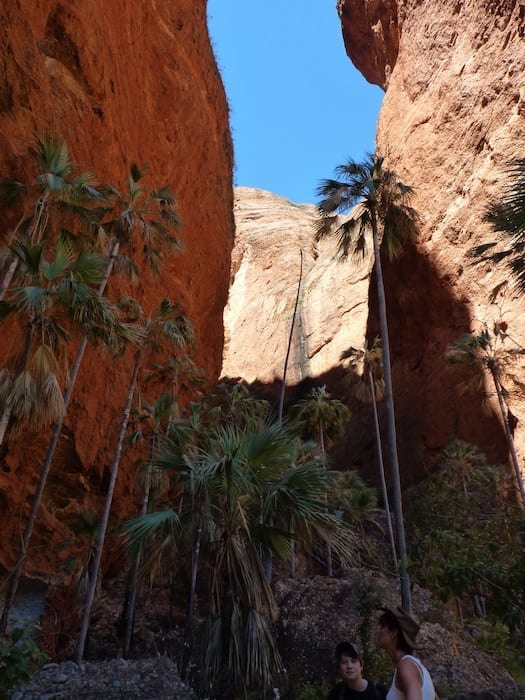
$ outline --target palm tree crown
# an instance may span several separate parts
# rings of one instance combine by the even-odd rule
[[[414,240],[418,230],[419,216],[409,203],[414,189],[402,183],[394,172],[384,167],[384,158],[369,153],[363,162],[358,162],[350,158],[334,170],[339,179],[322,179],[316,193],[321,197],[318,207],[323,215],[317,232],[320,237],[332,232],[338,237],[339,251],[345,259],[351,253],[364,256],[367,251],[366,233],[372,229],[378,220],[382,222],[383,228],[382,246],[387,252],[389,259],[397,259],[401,253],[405,244]],[[339,224],[334,213],[351,214]]]
[[[503,261],[515,277],[520,292],[525,294],[525,158],[514,160],[507,168],[508,181],[501,201],[490,206],[486,213],[485,218],[491,225],[497,236],[497,240],[485,243],[475,247],[470,251],[470,255],[478,262],[490,261],[497,264]],[[508,284],[506,281],[493,292],[498,292],[499,287]]]

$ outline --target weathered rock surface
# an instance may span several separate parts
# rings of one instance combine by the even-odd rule
[[[315,240],[317,209],[311,205],[298,205],[266,191],[240,187],[235,190],[236,241],[232,261],[232,279],[228,304],[225,311],[225,344],[223,370],[225,376],[240,376],[249,382],[271,383],[282,378],[285,358],[300,277],[302,253],[303,272],[287,375],[287,384],[297,384],[306,377],[315,377],[339,363],[341,353],[352,345],[361,346],[365,334],[368,312],[368,281],[371,263],[370,256],[357,265],[343,264],[337,260],[335,241],[328,239]]]
[[[492,427],[472,414],[480,397],[473,394],[467,400],[457,396],[457,377],[452,383],[444,366],[443,347],[461,333],[479,329],[481,322],[491,324],[501,315],[509,324],[509,332],[522,345],[525,339],[525,316],[522,302],[512,290],[496,305],[489,304],[490,291],[509,274],[504,269],[469,266],[466,254],[472,246],[490,240],[491,233],[482,218],[487,205],[502,196],[502,172],[510,160],[524,155],[525,131],[525,94],[523,84],[525,65],[525,5],[514,0],[464,0],[452,3],[429,0],[344,0],[339,2],[344,40],[349,56],[367,79],[386,89],[377,132],[377,150],[388,157],[388,165],[416,189],[414,204],[424,221],[417,249],[397,268],[387,269],[388,296],[393,302],[390,309],[390,332],[394,340],[394,376],[402,435],[411,432],[411,441],[421,464],[425,449],[437,446],[448,433],[481,444],[493,459],[505,457],[492,386],[486,385],[493,411]],[[512,410],[520,420],[515,437],[524,454],[525,403],[518,387],[506,379]],[[523,381],[523,366],[513,368]],[[363,33],[374,41],[363,42]]]
[[[110,282],[110,294],[115,297],[131,291],[149,313],[165,295],[182,304],[195,326],[197,340],[193,358],[214,381],[220,372],[223,337],[222,315],[227,296],[233,229],[232,200],[232,150],[226,99],[208,36],[205,0],[145,0],[136,5],[122,0],[67,3],[57,0],[2,2],[0,16],[4,39],[0,51],[0,175],[30,180],[28,148],[34,136],[49,132],[65,139],[80,170],[92,170],[102,182],[109,182],[126,192],[129,165],[134,162],[150,167],[146,187],[170,183],[177,196],[183,224],[180,234],[186,252],[168,260],[158,280],[145,272],[138,287],[130,288],[125,279]],[[82,366],[28,558],[28,571],[44,572],[57,567],[52,542],[69,536],[65,521],[81,509],[95,509],[117,437],[119,414],[123,409],[132,361],[131,353],[116,360],[90,348]],[[11,448],[0,475],[0,510],[2,514],[3,543],[0,549],[0,565],[10,566],[47,442],[47,436],[22,435]],[[124,513],[136,499],[134,474],[123,471],[117,483],[114,506]],[[0,348],[0,362],[10,348],[3,341]],[[0,230],[7,230],[12,220],[0,220]],[[21,342],[11,335],[10,344]]]

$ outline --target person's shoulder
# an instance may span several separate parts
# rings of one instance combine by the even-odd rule
[[[370,691],[370,697],[376,700],[385,700],[388,692],[388,687],[382,683],[378,681],[368,680],[368,688]]]
[[[327,700],[344,700],[345,697],[343,683],[337,683],[332,689],[327,697]]]

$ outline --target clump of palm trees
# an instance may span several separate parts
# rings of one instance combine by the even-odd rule
[[[143,552],[143,570],[158,569],[158,559],[171,555],[170,561],[178,561],[187,583],[187,617],[183,666],[188,674],[196,663],[200,680],[207,687],[241,690],[268,689],[283,669],[272,631],[277,609],[265,565],[269,551],[277,561],[288,562],[298,551],[309,552],[328,544],[341,560],[351,562],[357,544],[352,528],[327,507],[326,496],[334,476],[312,442],[304,442],[286,426],[272,419],[269,403],[253,398],[241,383],[229,387],[222,385],[218,391],[191,405],[171,426],[154,459],[154,464],[170,477],[174,496],[166,501],[163,508],[128,522],[125,529],[130,548]],[[205,601],[196,602],[196,583],[201,572],[210,572]]]
[[[6,438],[22,425],[34,430],[54,421],[54,426],[22,537],[22,542],[15,565],[9,576],[3,611],[0,620],[0,632],[5,632],[54,454],[61,434],[64,419],[88,342],[102,343],[111,351],[120,353],[128,343],[141,344],[145,334],[138,324],[127,321],[117,304],[104,296],[108,279],[119,263],[119,251],[137,235],[141,237],[146,257],[156,270],[165,250],[181,248],[171,231],[179,225],[175,198],[167,186],[147,194],[140,182],[145,172],[133,164],[129,177],[129,196],[124,198],[112,187],[100,188],[91,173],[76,175],[66,143],[61,139],[45,136],[37,139],[31,151],[37,172],[32,183],[3,179],[0,189],[5,206],[15,206],[23,199],[23,214],[2,249],[1,319],[17,316],[24,339],[21,354],[15,347],[12,359],[1,371],[0,388],[1,425],[4,457],[8,448]],[[76,337],[80,340],[72,366],[67,365],[68,347]]]
[[[102,513],[88,516],[93,526],[83,570],[82,609],[76,659],[84,658],[93,608],[101,582],[102,556],[111,527],[112,498],[124,450],[136,449],[145,436],[150,447],[140,448],[139,511],[121,530],[129,549],[128,594],[122,617],[125,627],[122,651],[129,656],[140,589],[145,580],[154,581],[161,561],[168,556],[187,586],[183,667],[190,675],[198,658],[200,678],[207,687],[268,688],[283,668],[271,629],[277,610],[265,564],[270,552],[277,562],[326,548],[341,562],[352,562],[357,547],[353,526],[333,510],[334,476],[328,465],[325,446],[348,416],[345,406],[328,398],[323,387],[298,409],[295,424],[315,433],[319,446],[295,433],[282,416],[275,420],[270,403],[254,398],[243,383],[221,385],[204,396],[197,388],[202,374],[191,361],[192,326],[183,309],[165,298],[155,313],[144,313],[139,301],[130,297],[112,300],[106,295],[110,276],[122,269],[136,277],[139,267],[129,252],[138,247],[154,273],[159,271],[166,254],[180,251],[180,243],[174,233],[180,224],[175,198],[167,186],[148,192],[143,185],[144,170],[132,165],[126,193],[98,185],[91,173],[77,176],[65,142],[45,135],[32,150],[37,173],[32,184],[3,180],[1,189],[5,206],[15,206],[20,197],[25,198],[24,214],[6,240],[0,261],[2,275],[1,323],[10,322],[20,337],[0,374],[0,440],[6,456],[10,438],[19,429],[38,431],[50,425],[54,426],[27,517],[20,550],[9,577],[0,630],[6,630],[53,459],[87,344],[100,343],[117,356],[132,345],[134,355]],[[211,571],[205,604],[197,602],[196,589],[199,573]],[[306,421],[311,402],[323,408]],[[148,402],[143,394],[158,391],[157,398]],[[78,346],[70,366],[71,342]],[[194,402],[180,402],[181,393]],[[137,236],[143,245],[133,246]]]
[[[272,588],[272,563],[293,569],[296,556],[326,556],[327,575],[333,575],[334,563],[355,563],[359,544],[359,517],[375,507],[375,495],[354,472],[336,473],[331,469],[327,452],[350,417],[346,405],[330,396],[325,386],[317,387],[283,416],[284,379],[276,417],[269,402],[255,398],[245,384],[225,382],[204,393],[202,374],[191,360],[192,326],[181,307],[165,298],[153,313],[132,297],[112,301],[107,295],[109,276],[124,269],[135,278],[143,261],[158,273],[166,255],[180,252],[178,203],[168,186],[148,191],[143,184],[144,169],[131,165],[127,192],[99,186],[89,172],[77,176],[64,141],[45,136],[32,149],[37,172],[32,183],[3,180],[0,192],[7,207],[24,198],[23,213],[0,253],[0,323],[8,323],[18,339],[0,375],[0,446],[5,457],[15,432],[54,426],[24,529],[20,550],[9,579],[0,628],[5,633],[31,539],[32,533],[83,355],[89,343],[97,343],[116,356],[132,347],[133,359],[102,514],[89,515],[92,528],[76,658],[84,658],[108,535],[121,537],[127,557],[127,594],[122,613],[124,657],[131,653],[135,620],[145,582],[154,585],[164,562],[180,583],[186,615],[181,661],[183,672],[207,689],[229,694],[269,690],[284,669],[272,632],[277,610]],[[319,187],[320,235],[336,235],[342,259],[364,255],[371,246],[378,293],[380,336],[371,348],[350,348],[345,356],[360,373],[356,386],[373,407],[384,504],[388,506],[377,401],[384,400],[395,534],[390,533],[394,566],[399,568],[402,607],[411,607],[399,469],[383,260],[395,260],[417,234],[419,217],[410,204],[413,189],[403,184],[376,154],[359,163],[351,159],[336,169],[337,179],[323,180]],[[500,322],[493,330],[464,336],[448,348],[449,361],[469,361],[488,371],[494,383],[520,492],[525,499],[502,383],[504,369],[521,349],[503,350],[507,328]],[[518,180],[522,192],[491,214],[497,231],[510,226],[511,246],[497,258],[492,246],[477,251],[483,260],[509,260],[519,280],[523,270],[523,180]],[[114,491],[126,449],[138,458],[137,515],[113,530],[110,525]],[[140,264],[131,256],[137,237],[141,242]],[[68,363],[72,341],[78,346],[72,363]]]

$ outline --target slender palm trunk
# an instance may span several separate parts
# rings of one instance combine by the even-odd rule
[[[320,418],[318,424],[319,446],[320,447],[323,469],[326,470],[326,454],[324,432],[324,427],[322,418]],[[326,545],[327,549],[327,573],[328,577],[333,577],[333,566],[332,549],[329,543]],[[325,503],[325,508],[327,508],[328,500],[327,494],[325,489],[324,497]]]
[[[196,585],[200,554],[202,530],[202,526],[199,522],[192,552],[191,566],[190,585],[188,600],[187,623],[186,623],[184,648],[182,668],[184,677],[188,678],[191,660],[193,656],[195,644],[195,611]]]
[[[85,645],[90,622],[91,611],[95,595],[96,583],[102,555],[112,502],[114,489],[118,472],[124,439],[129,421],[133,397],[138,376],[141,357],[141,349],[136,351],[134,367],[128,390],[128,394],[122,418],[119,436],[110,478],[103,516],[101,520],[94,559],[92,576],[91,576],[84,606],[80,632],[76,656],[77,662],[81,661],[84,656]]]
[[[516,452],[513,438],[508,419],[508,412],[504,403],[502,391],[497,374],[495,366],[490,362],[488,366],[492,377],[498,399],[501,415],[503,420],[507,444],[511,458],[521,499],[522,505],[525,508],[525,488]]]
[[[124,643],[123,646],[123,657],[128,659],[130,651],[133,633],[138,583],[138,577],[142,556],[142,552],[138,551],[135,555],[130,575],[129,586],[129,596],[124,614],[124,618],[126,623]],[[148,464],[148,469],[139,511],[139,517],[143,517],[147,513],[148,509],[149,496],[151,487],[151,468]]]
[[[287,349],[283,370],[283,374],[278,405],[278,424],[282,425],[287,372],[297,313],[299,303],[303,272],[303,256],[302,249],[300,249],[300,269],[296,295],[294,307],[288,340]],[[273,553],[268,551],[265,567],[266,573],[266,579],[269,583],[272,577],[273,561]],[[296,566],[295,557],[295,546],[292,541],[291,548],[291,556],[290,575],[294,579]],[[293,531],[293,522],[290,527]]]
[[[12,260],[10,262],[3,279],[0,285],[0,301],[4,298],[6,292],[9,287],[17,269],[19,262],[17,257],[13,256]]]
[[[0,634],[4,634],[6,630],[10,611],[15,599],[29,543],[51,465],[61,432],[66,413],[80,367],[88,342],[87,337],[83,336],[70,375],[69,382],[64,394],[64,410],[62,415],[56,422],[53,432],[40,473],[39,481],[33,499],[29,515],[24,530],[21,547],[14,567],[10,575],[0,622]],[[104,278],[100,284],[97,292],[99,296],[103,295],[112,270],[119,246],[118,240],[114,239],[110,245],[108,264]]]
[[[292,343],[296,317],[299,303],[303,271],[303,254],[301,248],[300,253],[300,271],[294,307],[288,341],[283,371],[283,376],[281,386],[278,408],[278,422],[280,426],[282,424],[284,400],[286,384],[286,379],[290,353]]]
[[[387,429],[391,468],[393,495],[393,503],[396,522],[397,543],[402,607],[409,613],[411,609],[410,586],[407,567],[407,555],[402,502],[396,431],[389,341],[384,283],[383,279],[376,213],[372,208],[371,218],[374,252],[374,266],[376,277],[378,296],[379,317],[383,352],[385,389],[385,404],[387,411]]]
[[[5,437],[10,420],[12,412],[12,408],[10,405],[6,405],[2,414],[0,421],[0,445],[2,445]]]
[[[378,415],[374,381],[371,369],[369,367],[368,372],[369,384],[371,395],[373,411],[375,433],[376,437],[376,446],[378,458],[381,486],[382,493],[387,520],[387,525],[393,565],[394,571],[398,571],[398,565],[395,542],[392,523],[388,495],[385,476],[380,429]]]

